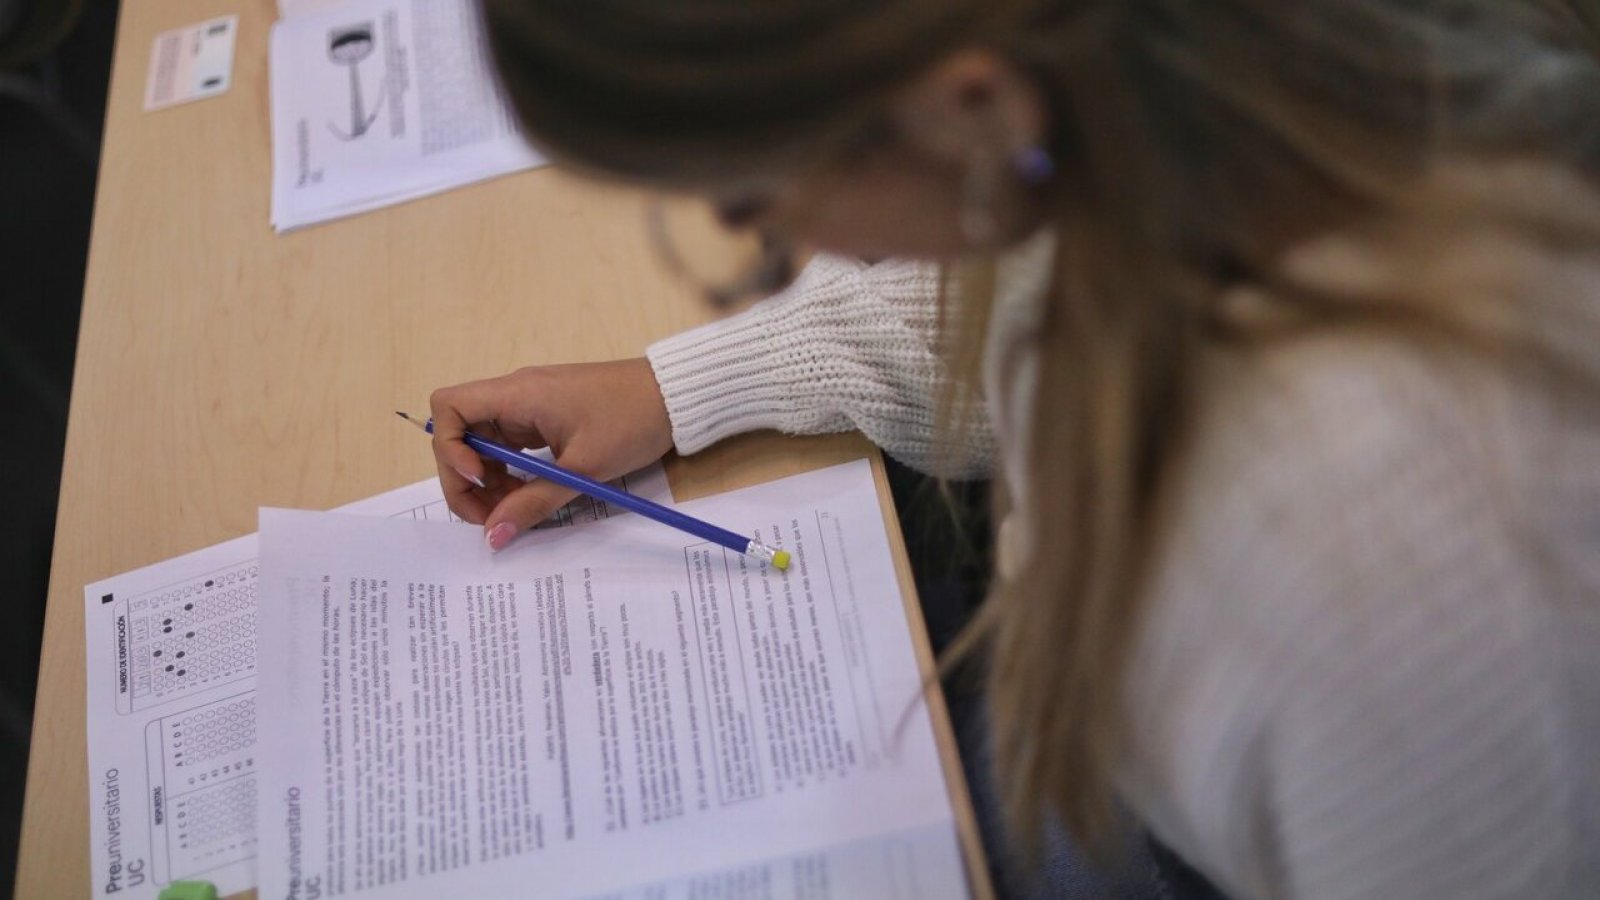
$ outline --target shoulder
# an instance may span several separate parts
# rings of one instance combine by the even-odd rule
[[[1346,332],[1287,342],[1247,359],[1216,359],[1160,557],[1129,679],[1135,751],[1129,786],[1134,804],[1161,834],[1243,895],[1319,895],[1342,883],[1345,895],[1483,895],[1494,884],[1558,897],[1580,839],[1595,839],[1574,797],[1600,798],[1600,777],[1576,753],[1600,740],[1600,718],[1581,709],[1600,700],[1600,602],[1592,581],[1564,593],[1552,582],[1552,542],[1582,554],[1600,544],[1600,534],[1547,529],[1546,487],[1584,468],[1600,473],[1600,443],[1542,471],[1536,461],[1591,440],[1540,411],[1548,404],[1536,386],[1489,366],[1428,354],[1398,339]],[[1494,868],[1506,852],[1540,860],[1544,874],[1529,880],[1527,865]],[[1373,889],[1364,893],[1347,867],[1356,856],[1368,861]],[[1589,477],[1587,501],[1600,510],[1600,479]]]

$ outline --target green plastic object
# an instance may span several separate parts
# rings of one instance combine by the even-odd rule
[[[215,885],[209,882],[197,881],[181,881],[169,883],[160,893],[157,900],[217,900],[218,896]]]

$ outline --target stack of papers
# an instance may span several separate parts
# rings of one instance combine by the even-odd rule
[[[863,460],[678,506],[690,514],[756,533],[795,560],[785,573],[646,519],[591,504],[491,555],[477,527],[450,522],[431,480],[332,513],[262,509],[260,533],[86,588],[94,884],[97,897],[151,898],[170,880],[202,878],[229,892],[259,885],[262,897],[520,896],[638,898],[744,897],[905,900],[968,897],[957,831],[869,464]],[[671,504],[660,470],[633,478],[628,488]]]
[[[476,5],[468,0],[343,0],[339,2],[285,6],[286,16],[272,28],[269,58],[273,148],[272,225],[282,231],[358,213],[539,165],[544,161],[517,132],[514,117],[491,74]]]

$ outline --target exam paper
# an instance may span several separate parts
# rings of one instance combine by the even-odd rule
[[[476,6],[471,0],[348,0],[323,8],[306,9],[277,22],[271,30],[269,58],[273,151],[272,224],[281,231],[385,206],[541,164],[543,160],[517,132],[513,116],[492,77]]]
[[[967,896],[952,807],[921,693],[921,678],[869,466],[864,460],[678,506],[693,515],[753,532],[794,556],[787,573],[634,515],[529,537],[491,556],[475,530],[434,523],[273,509],[261,512],[261,648],[276,664],[259,676],[260,880],[263,897],[611,896],[618,897],[942,898]]]
[[[169,881],[198,878],[214,882],[224,895],[255,886],[257,777],[257,535],[249,535],[85,587],[88,741],[92,881],[96,898],[153,899]],[[436,479],[430,479],[343,507],[348,512],[439,522],[451,520]],[[655,465],[615,482],[630,491],[669,505],[672,501],[663,469]],[[541,529],[593,522],[617,513],[602,502],[580,496]]]

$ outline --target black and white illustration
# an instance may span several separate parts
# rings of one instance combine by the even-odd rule
[[[282,230],[371,210],[540,164],[544,160],[524,140],[494,78],[476,4],[468,0],[342,0],[336,4],[281,20],[273,26],[269,58],[274,150],[273,224]]]
[[[329,130],[341,140],[349,141],[363,138],[372,127],[381,112],[388,77],[382,77],[370,114],[363,100],[363,63],[372,57],[377,40],[373,22],[366,21],[333,29],[328,33],[328,60],[337,67],[348,70],[350,115],[347,131],[331,121],[328,125]]]

